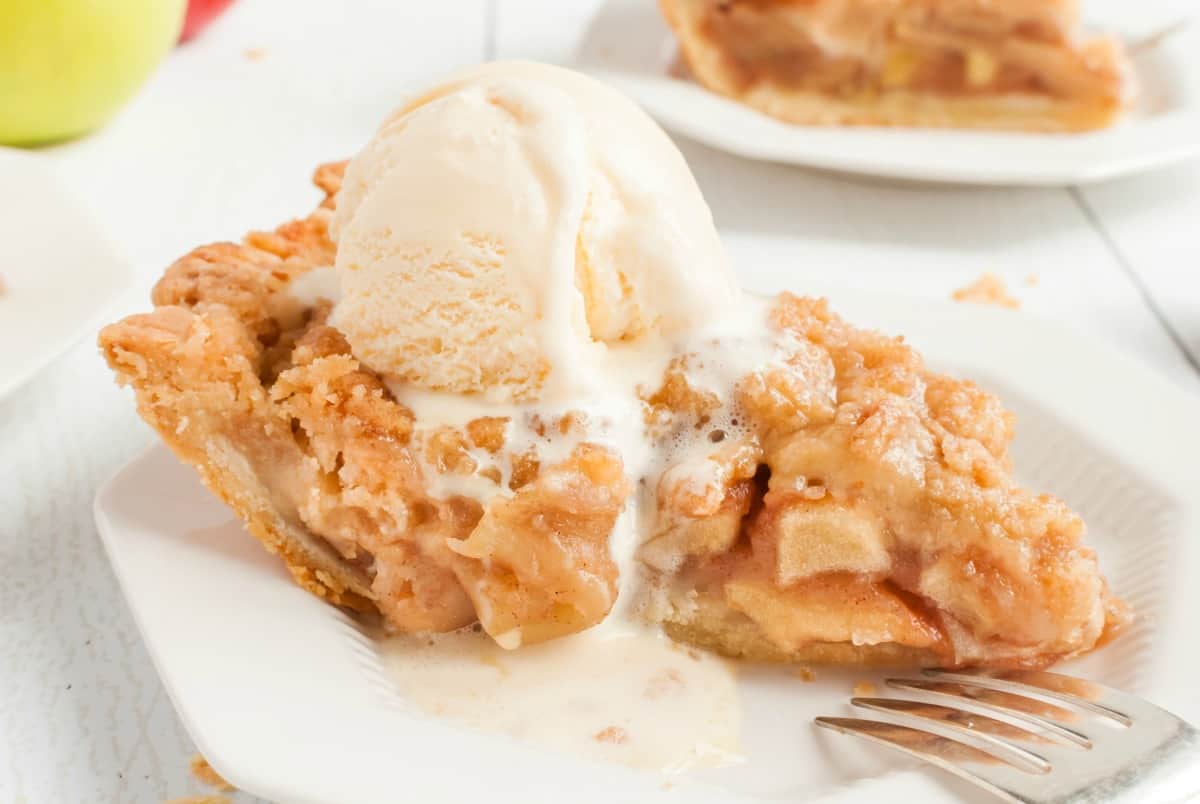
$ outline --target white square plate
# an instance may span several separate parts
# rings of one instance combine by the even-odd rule
[[[579,761],[439,721],[407,704],[384,677],[376,647],[347,617],[293,585],[284,571],[162,446],[135,460],[100,490],[96,503],[96,521],[143,637],[175,705],[198,746],[219,771],[242,789],[279,801],[348,804],[363,802],[573,802],[676,801],[703,802],[895,799],[934,802],[978,800],[970,788],[839,735],[819,731],[809,724],[813,715],[845,713],[852,683],[871,674],[818,669],[818,681],[806,684],[783,672],[748,670],[739,674],[747,764],[701,772],[666,782],[655,774]],[[1109,349],[1030,316],[973,306],[887,298],[836,290],[828,294],[850,320],[906,334],[934,365],[967,374],[1000,393],[1020,417],[1015,460],[1022,480],[1061,495],[1084,515],[1111,584],[1141,615],[1129,632],[1068,670],[1142,694],[1192,720],[1200,721],[1200,690],[1193,676],[1200,657],[1194,622],[1200,607],[1200,505],[1194,485],[1200,474],[1200,429],[1196,425],[1197,402],[1161,378]],[[757,291],[779,288],[787,272],[761,264],[744,278]]]
[[[860,127],[806,127],[784,123],[708,91],[676,69],[677,49],[674,38],[652,0],[608,0],[594,19],[577,54],[578,67],[610,83],[635,99],[667,128],[715,148],[749,158],[911,180],[994,185],[1050,185],[1083,184],[1136,173],[1200,154],[1200,17],[1192,0],[1084,0],[1084,11],[1097,28],[1115,32],[1134,47],[1133,59],[1141,89],[1136,110],[1112,128],[1084,134],[1045,134]],[[1168,30],[1174,31],[1153,45],[1137,46]]]
[[[0,343],[0,396],[5,396],[81,338],[95,331],[101,320],[133,279],[132,267],[106,238],[41,156],[0,147],[0,189],[5,201],[0,219]]]

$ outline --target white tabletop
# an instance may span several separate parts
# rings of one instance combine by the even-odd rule
[[[145,309],[147,287],[173,258],[202,242],[232,238],[303,213],[319,197],[307,181],[315,164],[352,154],[412,83],[482,59],[516,57],[567,62],[600,0],[444,0],[440,2],[241,0],[197,41],[177,50],[120,116],[102,132],[48,152],[140,271],[140,286],[123,305],[127,311]],[[796,289],[814,279],[942,299],[988,270],[1004,278],[1026,312],[1056,318],[1137,356],[1194,394],[1200,387],[1200,164],[1085,189],[987,189],[907,185],[744,161],[689,142],[680,142],[738,261],[777,245],[797,253]],[[156,677],[103,553],[92,524],[91,501],[97,485],[153,438],[88,341],[77,347],[0,405],[0,557],[6,582],[0,586],[0,802],[154,802],[204,791],[187,770],[192,747]]]

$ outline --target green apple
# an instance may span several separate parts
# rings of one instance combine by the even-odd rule
[[[186,5],[185,0],[0,0],[0,144],[33,145],[71,138],[92,131],[108,120],[133,94],[177,40]]]

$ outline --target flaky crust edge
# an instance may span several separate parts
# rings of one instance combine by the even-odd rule
[[[182,369],[161,368],[171,359],[170,348],[203,313],[169,305],[159,306],[151,313],[132,316],[100,330],[97,344],[120,384],[134,389],[139,414],[179,459],[195,469],[204,485],[230,508],[245,525],[247,531],[271,553],[279,557],[297,585],[331,604],[368,614],[379,615],[368,583],[301,525],[291,523],[269,502],[269,494],[252,472],[242,471],[236,448],[206,436],[202,429],[187,426],[188,417],[200,411],[160,405],[154,384],[167,382],[183,390]],[[331,163],[317,167],[312,182],[325,193],[313,214],[266,233],[252,233],[240,244],[218,244],[204,248],[220,248],[256,260],[276,261],[298,274],[318,264],[312,260],[313,240],[327,240],[328,215],[341,182],[344,163]],[[152,365],[159,364],[159,377],[152,376]],[[193,257],[194,251],[177,262],[176,266]]]

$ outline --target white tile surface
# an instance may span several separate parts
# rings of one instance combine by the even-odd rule
[[[362,0],[334,4],[293,0],[240,0],[204,37],[174,54],[123,114],[99,135],[51,153],[150,283],[170,260],[197,243],[236,235],[302,213],[317,196],[306,181],[316,162],[348,155],[395,103],[403,85],[494,54],[566,61],[598,0],[448,0],[436,4]],[[90,508],[96,485],[151,438],[89,344],[85,342],[0,405],[0,555],[7,581],[0,588],[0,802],[153,802],[202,790],[186,771],[191,747],[146,657],[94,533]],[[932,188],[881,183],[741,161],[686,142],[684,147],[739,260],[752,265],[757,247],[738,232],[768,236],[772,247],[796,254],[797,283],[817,279],[942,298],[987,270],[1002,274],[1029,310],[1073,324],[1135,354],[1184,386],[1200,387],[1200,381],[1140,291],[1141,286],[1194,354],[1200,345],[1199,167],[1091,189],[1084,196],[1096,219],[1090,219],[1068,190],[1002,191]],[[260,62],[245,58],[247,48],[265,49]],[[1040,280],[1034,288],[1022,285],[1029,273]],[[127,308],[144,306],[142,293]]]
[[[21,202],[0,217],[0,343],[21,344],[22,348],[0,349],[0,399],[23,384],[85,336],[89,335],[109,317],[109,309],[122,298],[135,274],[132,266],[58,177],[51,161],[18,149],[0,148],[0,184],[7,196]]]
[[[1146,301],[1158,311],[1172,331],[1181,349],[1186,350],[1194,366],[1200,367],[1200,165],[1192,165],[1077,191],[1082,201],[1093,213],[1115,252],[1146,297]]]

